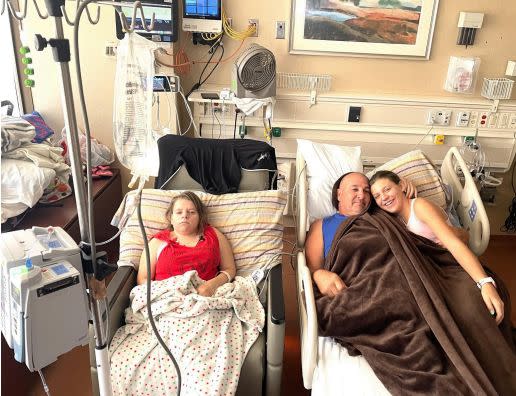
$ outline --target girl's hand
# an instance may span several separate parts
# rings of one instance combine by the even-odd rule
[[[211,281],[207,281],[198,287],[197,290],[198,294],[202,296],[209,297],[213,296],[215,292],[217,287]]]
[[[495,317],[497,325],[503,320],[504,314],[504,304],[499,295],[497,291],[495,286],[491,283],[487,283],[482,286],[481,293],[483,299],[488,309],[493,317]]]

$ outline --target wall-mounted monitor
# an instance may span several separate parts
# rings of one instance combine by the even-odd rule
[[[183,14],[182,29],[185,31],[218,33],[222,31],[222,23],[221,0],[183,0]]]
[[[137,11],[135,21],[135,32],[146,38],[155,42],[176,42],[178,38],[178,0],[169,1],[157,0],[146,0],[142,2],[146,26],[150,25],[153,12],[155,20],[153,30],[149,32],[145,30],[142,21],[140,11]],[[122,3],[118,8],[123,12],[127,19],[129,26],[132,22],[133,10],[133,3]],[[118,39],[122,39],[125,35],[117,12],[115,10],[116,33]]]

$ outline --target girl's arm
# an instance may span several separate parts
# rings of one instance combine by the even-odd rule
[[[457,261],[476,283],[481,279],[487,277],[487,275],[478,259],[475,255],[459,238],[454,231],[452,226],[446,223],[446,219],[444,214],[441,209],[434,204],[422,198],[418,198],[414,204],[414,209],[417,217],[427,225],[434,233],[441,242],[450,252]],[[491,313],[496,312],[496,317],[497,323],[500,323],[504,316],[503,302],[499,296],[495,287],[491,282],[483,285],[481,290],[482,296],[487,307]]]
[[[155,271],[157,259],[157,250],[160,245],[160,240],[156,239],[152,239],[149,243],[150,262],[151,276],[151,280],[153,280],[155,276]],[[141,258],[138,269],[137,280],[137,284],[140,285],[146,282],[147,278],[147,271],[146,252],[144,248]]]
[[[214,278],[200,285],[197,290],[200,295],[207,296],[212,296],[218,287],[230,281],[225,273],[227,273],[233,281],[236,274],[236,267],[231,246],[225,236],[220,231],[213,227],[217,236],[219,244],[221,258],[220,269],[221,272]]]

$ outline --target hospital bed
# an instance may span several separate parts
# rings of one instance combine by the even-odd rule
[[[296,187],[297,241],[299,248],[296,268],[299,311],[303,384],[306,389],[312,389],[312,395],[335,395],[339,394],[354,395],[366,395],[370,394],[381,395],[389,393],[376,376],[366,360],[361,356],[350,357],[346,349],[328,337],[318,337],[318,326],[311,275],[306,263],[304,248],[306,239],[306,232],[309,226],[307,218],[309,179],[306,160],[298,149],[296,163],[297,183]],[[489,222],[475,182],[471,176],[467,165],[456,148],[451,148],[445,156],[440,170],[441,182],[435,169],[433,196],[439,196],[438,190],[448,185],[451,194],[449,207],[456,212],[464,228],[469,231],[469,245],[472,251],[478,255],[482,254],[488,246],[490,233]],[[392,170],[411,180],[417,186],[419,182],[411,178],[411,170],[422,165],[426,157],[419,151],[413,153],[409,153],[378,168]],[[426,158],[426,168],[432,170],[434,165]],[[340,378],[338,387],[331,379]],[[430,179],[424,179],[423,184],[427,187]],[[330,201],[330,195],[319,199]],[[371,176],[375,169],[367,176]],[[446,195],[442,190],[441,195]]]
[[[258,284],[260,298],[265,310],[265,327],[247,354],[241,370],[237,391],[237,395],[279,395],[280,391],[284,342],[284,308],[281,264],[281,256],[277,253],[268,264],[269,270],[265,270],[264,280]],[[277,191],[262,191],[270,188],[269,170],[242,170],[242,175],[237,194],[212,195],[205,193],[205,197],[208,201],[208,215],[210,223],[225,232],[218,224],[213,222],[209,210],[211,204],[227,198],[236,201],[242,201],[243,206],[253,199],[257,202],[253,216],[260,216],[261,210],[273,229],[267,231],[275,237],[275,243],[281,252],[283,227],[282,220],[286,197]],[[118,269],[108,286],[109,316],[109,333],[108,340],[111,340],[118,327],[123,323],[124,310],[129,306],[129,293],[135,285],[136,270],[126,262],[131,259],[123,252],[125,235],[121,234],[121,252]],[[185,190],[202,191],[201,185],[190,176],[183,164],[160,189],[143,190],[142,201],[142,210],[144,225],[149,218],[144,211],[144,207],[155,206],[156,199],[160,200],[164,198],[170,199],[175,190]],[[94,352],[94,344],[90,342],[90,365],[94,394],[98,395],[98,378]],[[263,206],[263,197],[273,195],[277,200],[278,204],[273,218],[269,216],[271,209]],[[238,207],[230,211],[223,209],[234,219],[238,216]],[[246,268],[242,274],[237,263],[237,275],[248,275],[253,268]],[[231,244],[231,238],[226,235]],[[244,218],[242,222],[249,220]]]

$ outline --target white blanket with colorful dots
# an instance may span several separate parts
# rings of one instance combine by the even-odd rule
[[[151,310],[160,334],[177,361],[181,371],[182,384],[181,395],[233,395],[236,391],[242,364],[248,351],[257,338],[264,325],[265,313],[256,293],[256,285],[251,279],[237,276],[234,281],[219,287],[213,297],[201,297],[196,292],[196,287],[204,282],[198,276],[196,271],[189,271],[183,275],[151,283]],[[170,358],[158,342],[149,323],[146,302],[146,285],[135,286],[130,295],[131,305],[126,310],[126,325],[117,330],[110,347],[110,363],[112,387],[115,395],[169,395],[177,393],[177,377],[174,366]]]

